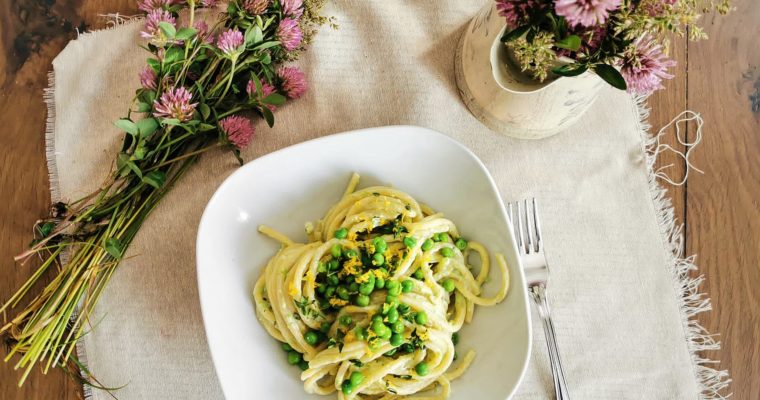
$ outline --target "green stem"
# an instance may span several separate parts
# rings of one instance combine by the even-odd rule
[[[197,155],[201,154],[211,149],[218,147],[222,145],[222,143],[215,143],[214,145],[208,146],[200,149],[169,160],[163,162],[146,170],[145,172],[149,172],[175,162]]]
[[[219,120],[220,120],[225,117],[235,113],[244,109],[244,107],[238,107],[235,107],[224,113],[220,114],[217,118]]]

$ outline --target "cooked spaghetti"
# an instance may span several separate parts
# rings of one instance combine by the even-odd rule
[[[406,193],[387,187],[377,186],[355,191],[360,176],[354,174],[344,195],[322,220],[306,226],[309,243],[296,243],[271,228],[262,226],[259,231],[282,243],[282,248],[269,262],[253,289],[258,319],[271,336],[282,343],[289,363],[301,367],[305,391],[326,396],[337,391],[339,399],[391,399],[411,396],[416,399],[447,399],[450,393],[450,381],[462,375],[476,355],[471,349],[457,364],[455,348],[460,328],[471,320],[475,305],[488,306],[496,304],[506,297],[509,277],[503,255],[494,255],[501,272],[498,292],[491,297],[484,297],[480,290],[489,275],[490,257],[483,245],[463,239],[452,222],[418,202]],[[478,254],[479,267],[472,267],[468,261],[472,253]]]

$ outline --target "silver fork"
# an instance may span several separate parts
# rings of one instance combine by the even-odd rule
[[[542,238],[536,199],[532,198],[530,205],[527,200],[515,202],[516,214],[511,202],[508,206],[509,216],[512,222],[514,231],[525,273],[530,294],[537,307],[542,321],[547,344],[557,400],[569,400],[569,394],[567,389],[557,344],[555,332],[546,296],[549,276],[549,267],[546,260],[542,243]]]

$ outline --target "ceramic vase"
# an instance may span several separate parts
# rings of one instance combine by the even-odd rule
[[[510,136],[523,139],[540,139],[559,133],[579,120],[592,105],[604,83],[597,75],[587,72],[575,77],[550,76],[542,82],[538,82],[520,70],[508,49],[500,40],[507,28],[503,17],[498,15],[495,2],[491,1],[473,19],[461,37],[455,60],[456,80],[462,99],[473,115],[492,130]]]

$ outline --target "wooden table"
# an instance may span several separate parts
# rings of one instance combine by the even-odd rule
[[[704,176],[691,172],[687,185],[670,189],[678,218],[685,223],[684,254],[698,254],[697,262],[707,279],[702,288],[711,298],[715,311],[701,314],[699,320],[708,331],[721,334],[722,350],[705,354],[709,358],[722,360],[717,368],[729,370],[734,381],[730,388],[736,399],[760,399],[760,43],[760,4],[753,0],[734,0],[737,10],[725,18],[708,17],[703,23],[711,40],[695,43],[675,42],[673,54],[678,63],[673,81],[666,82],[666,89],[655,93],[648,103],[652,110],[649,122],[657,130],[684,109],[701,112],[705,121],[703,142],[693,153],[691,161],[705,172]],[[46,112],[42,97],[52,60],[77,32],[105,28],[104,13],[136,14],[133,0],[56,0],[0,1],[0,171],[0,300],[4,300],[31,274],[32,266],[15,266],[11,259],[29,242],[31,224],[49,208],[48,178],[45,163],[44,133]],[[20,390],[14,385],[20,375],[8,365],[0,364],[0,399],[82,399],[81,387],[57,369],[45,377],[36,370]],[[683,176],[685,163],[674,155],[663,154],[659,165],[675,164],[667,172],[676,180]],[[671,133],[666,141],[683,150]],[[688,126],[690,140],[694,138],[694,123]]]

